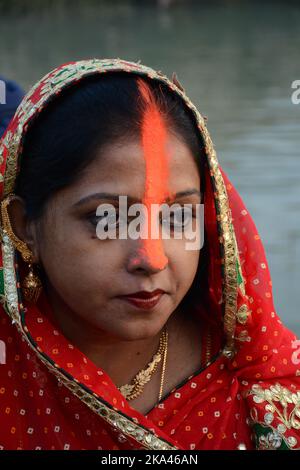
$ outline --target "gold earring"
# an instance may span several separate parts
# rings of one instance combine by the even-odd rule
[[[29,271],[25,278],[21,283],[21,287],[23,295],[25,300],[32,303],[36,303],[40,294],[42,289],[42,285],[41,281],[37,275],[33,271],[33,255],[31,251],[28,247],[26,243],[21,240],[14,234],[7,209],[9,204],[17,196],[11,192],[6,198],[1,201],[1,219],[2,231],[8,235],[15,248],[19,251],[21,255],[23,260],[28,264]]]
[[[30,263],[28,263],[28,267],[29,271],[25,278],[21,284],[22,292],[24,296],[25,300],[26,300],[31,303],[36,303],[38,299],[42,289],[42,284],[40,279],[33,271],[33,265]]]

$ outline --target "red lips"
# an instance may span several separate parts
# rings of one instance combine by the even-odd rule
[[[141,291],[133,293],[126,295],[120,296],[120,298],[125,300],[139,309],[150,310],[154,308],[158,303],[165,292],[161,289],[157,289],[151,292],[147,291]]]
[[[157,289],[151,292],[147,291],[141,291],[133,293],[129,293],[131,294],[120,296],[123,297],[137,298],[144,299],[150,299],[157,296],[159,294],[164,294],[162,293],[166,292],[161,289]]]

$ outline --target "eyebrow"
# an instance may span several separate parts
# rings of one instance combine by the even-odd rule
[[[96,193],[87,196],[81,199],[74,204],[73,207],[78,207],[82,205],[91,201],[97,200],[104,199],[112,201],[116,201],[118,202],[121,195],[117,194],[110,193],[104,192]],[[176,193],[174,197],[170,198],[170,197],[166,198],[166,202],[174,201],[180,198],[196,194],[201,197],[202,193],[195,188],[191,189],[187,190]],[[130,204],[137,202],[137,199],[127,195],[126,196]]]

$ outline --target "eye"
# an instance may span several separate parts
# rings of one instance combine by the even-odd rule
[[[180,231],[181,230],[185,227],[189,226],[193,218],[193,212],[192,208],[183,206],[180,208],[172,211],[165,217],[161,219],[161,221],[162,225],[167,227],[169,226],[174,230]]]
[[[100,222],[103,227],[104,231],[107,231],[116,227],[119,225],[120,221],[119,213],[118,212],[114,213],[110,213],[107,211],[105,211],[105,215],[103,215],[97,216],[95,212],[94,213],[89,215],[88,219],[93,226],[96,227]]]

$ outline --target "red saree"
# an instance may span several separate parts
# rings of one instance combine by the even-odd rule
[[[0,268],[0,343],[2,351],[0,357],[0,449],[49,449],[58,450],[81,449],[186,449],[300,449],[300,350],[295,335],[283,326],[274,310],[271,280],[263,246],[252,219],[238,194],[220,166],[203,119],[178,83],[174,83],[162,74],[142,65],[117,59],[83,61],[63,65],[44,77],[25,97],[0,144],[1,199],[13,191],[22,147],[22,140],[29,122],[67,86],[80,86],[79,82],[84,76],[121,70],[162,81],[175,93],[179,94],[193,113],[205,144],[205,150],[200,157],[206,160],[205,226],[209,249],[208,286],[205,302],[200,299],[194,309],[212,326],[212,357],[209,363],[176,387],[145,415],[132,408],[103,369],[98,367],[64,337],[54,324],[47,299],[43,294],[35,306],[27,305],[22,298],[19,281],[22,276],[21,261],[6,234],[2,233]]]

